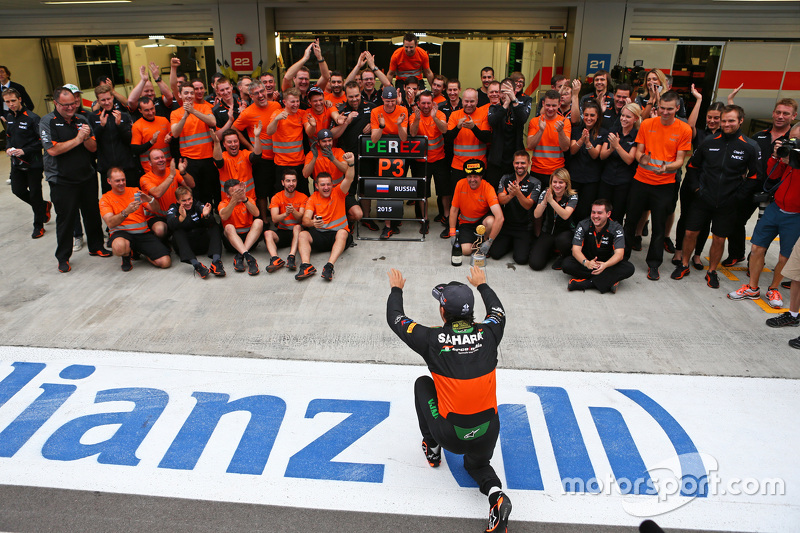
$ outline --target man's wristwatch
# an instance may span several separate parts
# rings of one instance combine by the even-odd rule
[[[156,78],[154,78],[154,81],[157,83],[162,81],[162,77],[160,76]]]
[[[374,73],[375,72],[379,70],[377,66],[376,66],[371,69]]]

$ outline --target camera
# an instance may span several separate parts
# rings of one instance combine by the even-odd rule
[[[760,219],[763,215],[766,209],[772,201],[773,196],[770,192],[762,191],[763,192],[756,193],[753,197],[753,202],[758,204],[758,218]]]
[[[793,138],[785,141],[784,140],[781,146],[777,148],[776,155],[781,158],[789,157],[789,166],[796,168],[800,168],[800,140]]]

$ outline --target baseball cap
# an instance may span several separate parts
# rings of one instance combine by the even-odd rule
[[[382,89],[382,98],[385,99],[393,99],[397,98],[396,88],[389,86],[387,86]]]
[[[432,295],[449,314],[456,316],[466,316],[473,312],[474,304],[474,295],[470,287],[460,282],[453,281],[449,283],[437,285],[432,291]]]
[[[74,94],[77,93],[82,93],[82,92],[76,85],[72,84],[66,84],[62,87],[67,89]]]
[[[466,161],[464,164],[463,170],[466,175],[483,175],[485,171],[485,165],[482,160],[473,158]]]
[[[324,95],[324,94],[323,90],[316,86],[313,86],[308,89],[307,96],[309,97],[314,94]]]
[[[317,139],[320,140],[330,138],[332,138],[332,134],[331,130],[327,129],[321,129],[317,134]]]

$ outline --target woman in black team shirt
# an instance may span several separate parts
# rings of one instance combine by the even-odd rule
[[[607,131],[601,127],[602,119],[602,111],[598,102],[592,99],[587,101],[584,106],[581,123],[573,125],[570,146],[570,155],[567,161],[567,166],[572,180],[572,184],[578,195],[579,201],[575,211],[575,220],[579,221],[588,218],[592,203],[597,197],[603,163],[599,156],[603,145],[606,140]]]
[[[542,270],[557,249],[559,255],[551,268],[560,269],[563,258],[571,254],[571,243],[575,224],[572,218],[573,213],[578,203],[578,195],[572,188],[569,171],[564,167],[553,172],[550,178],[550,185],[540,194],[537,205],[534,210],[534,217],[542,220],[541,231],[531,250],[529,264],[533,270]]]
[[[622,224],[626,213],[627,202],[630,186],[637,167],[636,158],[636,138],[641,120],[641,108],[638,104],[632,103],[626,105],[620,112],[619,125],[614,127],[607,137],[600,154],[600,158],[605,161],[598,193],[598,197],[609,200],[613,207],[611,219]]]

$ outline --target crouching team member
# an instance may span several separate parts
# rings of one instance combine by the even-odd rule
[[[256,260],[249,252],[255,246],[262,234],[263,222],[259,217],[259,211],[253,200],[246,195],[245,184],[235,179],[231,179],[224,183],[224,192],[229,197],[219,203],[219,213],[223,228],[223,234],[236,253],[234,257],[234,270],[242,273],[245,269],[244,264],[246,260],[248,275],[257,275],[260,271]]]
[[[477,236],[476,229],[478,225],[484,225],[489,236],[480,247],[480,252],[486,255],[503,226],[504,216],[496,194],[491,185],[482,179],[486,168],[484,162],[478,159],[471,159],[464,162],[463,172],[467,175],[457,183],[452,200],[449,221],[450,245],[454,246],[457,240],[461,246],[463,255],[469,255],[476,251],[473,246]],[[458,235],[455,229],[458,223]]]
[[[278,229],[264,231],[267,250],[270,255],[270,263],[266,270],[271,273],[284,266],[293,271],[297,269],[296,260],[300,234],[303,229],[301,224],[308,197],[304,194],[296,190],[298,180],[296,173],[293,169],[284,169],[281,181],[284,189],[273,196],[269,205],[272,220]],[[279,257],[276,249],[287,246],[291,247],[286,261]]]
[[[132,270],[131,252],[138,252],[154,265],[160,268],[167,268],[171,266],[170,251],[149,228],[147,218],[144,212],[144,203],[151,204],[155,203],[156,199],[143,193],[139,189],[126,186],[126,176],[122,168],[109,168],[107,180],[112,189],[103,194],[99,202],[100,215],[108,227],[110,235],[109,242],[113,254],[122,258],[121,269],[125,272]]]
[[[417,323],[405,315],[402,292],[405,282],[400,271],[393,269],[388,273],[391,290],[387,303],[387,323],[400,339],[425,360],[431,375],[419,377],[414,384],[415,403],[420,430],[423,436],[422,449],[430,466],[439,467],[442,448],[463,456],[464,468],[477,483],[481,492],[488,496],[490,508],[487,532],[506,532],[508,518],[512,507],[509,497],[502,492],[502,484],[490,463],[499,433],[500,423],[497,410],[496,383],[497,350],[504,331],[505,315],[502,305],[495,293],[486,283],[485,273],[479,267],[472,267],[468,280],[480,293],[487,311],[487,317],[480,323],[474,323],[474,296],[470,287],[456,281],[436,286],[432,295],[439,303],[443,327],[430,328]]]
[[[310,262],[311,251],[330,251],[330,256],[320,276],[327,281],[332,281],[335,262],[353,240],[348,226],[346,206],[346,197],[353,180],[355,160],[353,153],[347,152],[344,156],[348,169],[342,182],[334,188],[331,176],[325,173],[319,174],[317,178],[317,191],[312,194],[307,203],[302,221],[302,225],[310,229],[306,232],[301,232],[299,239],[299,251],[301,258],[300,272],[294,277],[300,281],[313,275],[317,272]]]
[[[568,284],[568,291],[596,288],[602,293],[610,292],[615,293],[619,282],[632,276],[635,270],[634,266],[624,258],[625,246],[623,226],[609,218],[613,208],[607,200],[599,199],[592,203],[590,217],[581,221],[577,226],[572,243],[572,255],[564,260],[562,270],[573,277]]]
[[[176,202],[169,207],[166,217],[166,222],[172,234],[173,242],[181,261],[192,265],[201,278],[206,278],[210,272],[219,278],[226,275],[221,259],[221,229],[214,219],[211,203],[202,204],[198,201],[194,201],[191,189],[186,186],[178,186],[175,191]],[[196,253],[207,253],[212,262],[210,269],[197,260]]]

